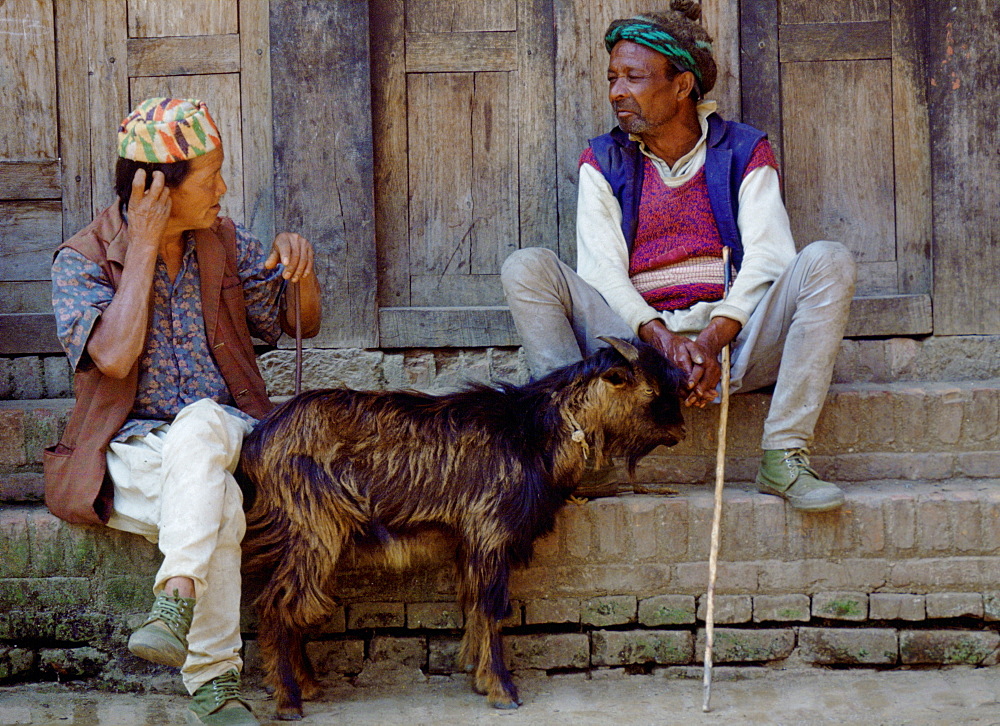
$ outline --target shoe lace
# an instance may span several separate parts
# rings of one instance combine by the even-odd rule
[[[818,474],[811,466],[809,460],[809,449],[804,448],[792,449],[784,456],[783,461],[793,475],[802,470],[818,478]]]
[[[156,597],[149,619],[152,620],[160,620],[165,623],[173,630],[177,632],[185,629],[185,622],[190,618],[192,611],[192,602],[179,597],[164,596]]]
[[[227,701],[234,699],[240,700],[241,679],[237,671],[232,670],[213,679],[212,684],[212,695],[213,699],[217,705],[223,704]]]

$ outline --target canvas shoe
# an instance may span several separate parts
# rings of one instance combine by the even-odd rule
[[[839,508],[845,501],[843,492],[834,484],[821,480],[809,464],[808,449],[802,448],[787,450],[766,450],[757,473],[755,483],[758,490],[764,493],[772,494],[785,498],[795,509],[806,512],[821,512]]]
[[[201,685],[193,695],[191,704],[185,714],[187,724],[192,725],[223,726],[259,726],[259,722],[254,715],[249,704],[240,695],[241,681],[240,674],[235,668]]]
[[[186,637],[191,624],[195,599],[179,597],[175,589],[173,596],[162,593],[157,595],[147,619],[129,638],[128,648],[133,654],[155,663],[181,668],[186,658],[188,645]]]

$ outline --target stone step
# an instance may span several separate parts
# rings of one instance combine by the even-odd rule
[[[944,481],[953,478],[990,478],[1000,469],[1000,379],[957,381],[833,384],[818,424],[813,449],[813,462],[822,475],[839,482],[863,482],[881,479]],[[57,440],[73,403],[69,398],[19,401],[0,401],[0,501],[41,501],[41,452],[45,446]],[[634,487],[637,492],[656,492],[677,484],[713,483],[715,477],[718,406],[686,410],[688,439],[672,449],[659,449],[640,463]],[[732,396],[727,439],[727,481],[752,481],[758,463],[761,431],[770,401],[769,393],[757,392]]]
[[[792,647],[819,663],[896,665],[923,662],[996,663],[1000,610],[1000,481],[989,479],[941,481],[872,481],[848,486],[846,506],[833,513],[802,515],[778,499],[732,484],[725,489],[715,623],[732,628],[733,651],[724,661],[772,661],[787,658]],[[622,665],[620,648],[647,648],[649,639],[683,645],[681,656],[665,655],[666,663],[697,663],[699,624],[703,619],[713,499],[711,487],[680,485],[671,496],[628,494],[568,504],[558,516],[555,531],[538,541],[533,562],[511,575],[514,614],[507,622],[514,662],[526,668],[556,669]],[[51,516],[41,504],[0,505],[0,680],[38,678],[38,663],[54,649],[64,658],[83,660],[105,678],[127,683],[150,668],[127,654],[123,641],[150,606],[152,579],[160,560],[156,547],[140,537],[103,528],[69,525]],[[366,654],[394,642],[436,672],[451,672],[462,618],[457,609],[449,549],[428,563],[400,573],[361,566],[343,571],[336,580],[340,604],[317,634],[326,669],[357,673]],[[255,616],[245,607],[243,631],[249,633],[248,656],[253,663]],[[880,642],[877,661],[864,660],[864,644],[877,628]],[[920,653],[942,651],[937,661],[910,651],[923,637],[928,643]],[[823,660],[854,645],[859,654]],[[251,601],[256,585],[247,582],[243,601]],[[952,660],[960,650],[973,660]],[[573,652],[560,661],[560,646]],[[18,671],[12,663],[32,663]]]

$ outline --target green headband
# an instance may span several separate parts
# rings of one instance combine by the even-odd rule
[[[700,93],[702,84],[702,74],[695,59],[689,51],[680,46],[677,40],[667,32],[656,25],[645,21],[638,20],[614,27],[605,37],[605,46],[609,53],[618,41],[626,40],[643,45],[666,56],[680,69],[692,72],[697,80]],[[696,41],[696,47],[704,49],[711,53],[712,45],[704,41]]]

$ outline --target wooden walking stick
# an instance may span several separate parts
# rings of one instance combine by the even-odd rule
[[[295,331],[295,385],[294,392],[296,396],[301,393],[302,371],[302,356],[301,307],[301,296],[299,284],[296,281],[291,283],[291,290],[294,307]]]
[[[713,648],[714,642],[714,601],[720,539],[720,533],[724,479],[730,379],[730,344],[723,348],[721,361],[722,373],[721,401],[719,415],[715,489],[709,560],[709,581],[706,595],[705,644],[703,679],[703,712],[709,712],[710,708]],[[729,247],[723,247],[724,281],[724,297],[728,296],[731,279]]]

